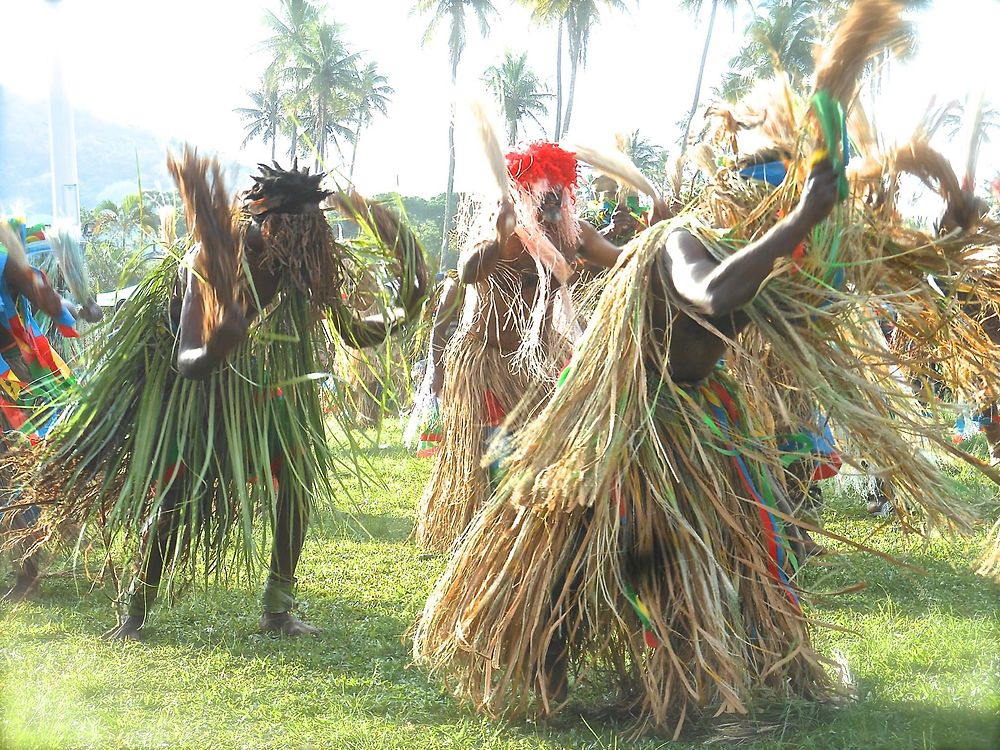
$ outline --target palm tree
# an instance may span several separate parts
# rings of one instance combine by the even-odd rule
[[[849,0],[763,0],[758,9],[765,15],[756,15],[745,29],[746,42],[738,54],[730,60],[730,71],[726,74],[717,93],[734,102],[750,91],[755,81],[769,78],[779,71],[787,73],[793,86],[799,87],[814,73],[815,65],[813,50],[816,43],[828,37],[850,6]],[[911,54],[916,50],[917,38],[911,30],[901,41],[904,54]],[[886,52],[868,65],[875,70],[882,67],[890,54]],[[913,9],[922,9],[929,4],[928,0],[907,0],[907,6]]]
[[[769,78],[779,71],[787,74],[793,86],[797,87],[811,75],[815,67],[813,47],[821,31],[818,26],[820,15],[815,0],[768,0],[761,5],[767,14],[752,19],[745,32],[746,42],[738,54],[730,60],[730,71],[725,76],[720,91],[724,98],[735,101],[750,91],[755,81]]]
[[[601,7],[617,11],[624,11],[626,7],[624,0],[573,0],[566,2],[565,16],[570,62],[570,77],[560,138],[568,132],[571,123],[577,76],[580,67],[585,65],[591,32],[600,19]]]
[[[284,70],[287,77],[297,82],[301,103],[304,109],[303,126],[312,142],[315,155],[315,168],[319,170],[325,161],[328,143],[332,141],[339,153],[341,140],[350,140],[354,135],[347,124],[350,120],[357,88],[359,54],[349,52],[341,37],[341,27],[336,24],[317,22],[307,27],[304,38],[292,47],[293,63]]]
[[[599,22],[602,8],[615,11],[623,11],[627,8],[625,0],[520,0],[522,4],[531,9],[534,20],[540,23],[557,25],[556,106],[557,110],[554,139],[559,140],[568,130],[571,121],[577,75],[581,66],[585,66],[591,31]],[[570,64],[570,80],[564,110],[562,87],[562,45],[564,28],[567,36]]]
[[[533,20],[540,25],[548,25],[555,24],[557,29],[555,89],[556,107],[553,140],[558,140],[561,134],[563,109],[563,79],[562,75],[564,23],[567,4],[567,0],[518,0],[521,4],[531,10]]]
[[[448,47],[451,70],[451,82],[454,89],[457,78],[458,66],[465,47],[466,39],[466,11],[470,9],[478,21],[481,33],[484,37],[489,31],[489,19],[498,13],[491,0],[418,0],[412,11],[423,14],[430,13],[431,19],[424,34],[424,44],[428,42],[439,25],[447,19],[450,23]],[[451,114],[449,128],[449,162],[441,252],[442,268],[445,252],[449,243],[453,223],[454,201],[455,146],[454,141],[454,101],[451,106]]]
[[[275,160],[277,133],[283,119],[280,94],[278,88],[273,82],[269,86],[265,79],[265,85],[260,89],[247,92],[253,105],[252,107],[241,107],[234,110],[243,120],[246,134],[241,146],[245,147],[250,141],[260,137],[265,144],[271,143],[271,160]]]
[[[520,122],[526,117],[533,121],[544,130],[538,116],[547,115],[548,107],[545,101],[553,96],[544,89],[539,77],[528,66],[526,52],[516,55],[508,50],[501,65],[488,68],[483,79],[496,98],[502,110],[507,127],[509,142],[513,145],[518,139]]]
[[[735,9],[737,0],[712,0],[709,22],[697,77],[693,101],[685,122],[684,131],[681,142],[681,155],[685,153],[688,143],[688,138],[692,121],[697,111],[700,98],[705,66],[719,4],[732,13]],[[695,15],[700,15],[705,0],[682,0],[682,6]]]
[[[361,132],[374,118],[375,114],[387,115],[387,107],[394,90],[389,84],[386,77],[378,73],[376,62],[369,62],[359,71],[357,86],[357,99],[355,103],[355,129],[349,175],[353,177],[356,159],[358,143]]]
[[[650,178],[655,185],[664,182],[667,159],[667,152],[662,148],[641,134],[638,129],[623,137],[620,143],[622,152],[634,163],[643,174]]]
[[[137,194],[131,194],[123,197],[121,203],[117,204],[110,200],[101,201],[95,208],[95,222],[94,231],[96,235],[108,230],[121,241],[122,250],[125,250],[129,241],[134,238],[136,232],[149,231],[155,231],[159,219],[154,211],[147,211],[143,197]]]
[[[264,73],[262,90],[274,85],[280,93],[282,118],[278,124],[283,133],[290,138],[289,158],[294,159],[298,153],[298,120],[297,113],[303,102],[304,98],[300,83],[288,71],[297,49],[303,45],[311,29],[320,19],[319,11],[307,0],[280,0],[278,12],[266,11],[263,24],[271,33],[260,45],[260,49],[270,56],[270,61]]]

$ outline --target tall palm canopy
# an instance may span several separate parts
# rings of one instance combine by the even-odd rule
[[[268,35],[258,48],[269,60],[259,88],[247,93],[253,105],[236,109],[244,121],[245,143],[257,138],[271,144],[273,160],[279,134],[289,138],[288,158],[295,158],[305,153],[313,156],[316,168],[328,168],[329,145],[333,146],[343,162],[342,143],[353,145],[350,168],[353,172],[360,132],[379,114],[385,114],[392,88],[373,63],[362,62],[359,54],[350,49],[338,24],[328,22],[311,0],[280,0],[277,10],[265,12],[264,23]]]
[[[351,161],[349,174],[352,178],[356,161],[358,143],[361,131],[373,120],[376,114],[387,115],[388,105],[394,90],[388,83],[388,79],[379,73],[376,62],[369,62],[359,71],[356,87],[356,95],[355,108],[356,118]]]
[[[496,98],[501,108],[507,128],[509,141],[512,145],[518,141],[521,120],[528,118],[537,124],[540,129],[544,129],[538,117],[548,114],[548,107],[545,101],[553,96],[545,90],[539,78],[530,68],[527,61],[527,53],[515,54],[508,50],[501,65],[488,68],[484,77],[485,82]]]
[[[770,78],[775,72],[785,72],[796,87],[814,71],[813,47],[821,33],[818,24],[819,13],[815,0],[767,0],[760,8],[766,12],[754,18],[748,26],[745,35],[746,41],[739,53],[730,60],[730,71],[724,77],[721,92],[726,99],[735,100],[746,94],[757,80]]]
[[[283,121],[282,104],[278,87],[265,79],[264,86],[259,89],[247,92],[253,106],[237,108],[233,110],[243,119],[245,130],[245,137],[241,146],[246,147],[249,142],[259,138],[266,144],[271,143],[271,157],[274,161],[276,151],[277,133]]]
[[[534,20],[541,23],[557,25],[556,105],[556,120],[554,139],[558,140],[566,134],[571,123],[577,76],[580,68],[586,66],[586,57],[591,34],[599,24],[602,9],[613,11],[624,11],[628,8],[625,0],[520,0],[521,4],[530,9]],[[562,75],[562,43],[564,30],[567,38],[570,67],[569,89],[563,110]]]

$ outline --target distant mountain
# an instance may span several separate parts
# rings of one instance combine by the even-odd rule
[[[173,184],[165,165],[167,147],[177,148],[177,144],[169,142],[149,131],[102,120],[85,111],[78,110],[75,116],[78,171],[81,207],[92,207],[102,200],[108,199],[118,202],[125,195],[138,192],[140,179],[143,189],[171,189]],[[51,200],[48,105],[46,100],[32,100],[14,95],[0,87],[0,213],[18,208],[31,218],[45,219],[51,214]],[[232,189],[245,182],[249,165],[233,165],[227,171],[228,183]]]

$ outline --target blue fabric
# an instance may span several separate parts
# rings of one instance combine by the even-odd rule
[[[784,180],[787,173],[787,169],[784,163],[780,161],[773,161],[749,166],[739,171],[739,175],[746,179],[754,179],[762,181],[776,187],[780,185]]]

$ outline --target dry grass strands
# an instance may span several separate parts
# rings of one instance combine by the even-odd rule
[[[464,536],[426,606],[413,646],[417,661],[453,676],[459,694],[490,714],[557,711],[549,655],[566,647],[573,670],[608,669],[641,727],[670,731],[706,710],[745,713],[753,696],[767,691],[819,697],[829,689],[819,656],[811,650],[805,623],[789,596],[768,572],[758,509],[704,418],[709,410],[699,390],[674,385],[651,366],[642,343],[647,335],[645,279],[669,226],[655,228],[634,243],[629,260],[609,281],[595,316],[576,352],[569,377],[539,415],[515,435],[509,475]],[[777,452],[743,435],[743,428],[731,435],[745,459],[778,470]],[[650,650],[630,592],[640,596],[661,646]],[[735,383],[719,374],[726,388],[738,393]],[[618,497],[628,505],[625,522]]]
[[[868,60],[883,49],[898,43],[903,39],[906,26],[901,17],[905,4],[899,0],[855,0],[821,56],[817,59],[814,91],[826,91],[846,108],[852,101],[864,67]]]
[[[468,335],[457,335],[448,346],[445,357],[445,377],[441,414],[443,438],[418,510],[416,531],[417,543],[423,547],[442,552],[449,550],[490,495],[489,471],[485,463],[487,459],[486,432],[490,425],[486,392],[490,391],[493,399],[509,413],[516,411],[523,418],[534,416],[554,385],[554,367],[548,376],[516,366],[514,355],[504,355],[498,349],[486,346],[484,340]]]
[[[324,213],[316,211],[307,213],[270,213],[264,216],[260,226],[261,235],[264,243],[260,262],[271,272],[285,274],[292,287],[319,307],[326,307],[340,302],[344,281],[344,272],[341,257],[344,252],[335,241],[329,224]],[[248,221],[244,226],[244,233],[249,225]]]
[[[810,643],[804,620],[769,567],[757,502],[731,461],[738,455],[760,488],[768,488],[780,508],[786,491],[775,433],[812,405],[833,422],[848,462],[866,458],[893,479],[900,522],[913,529],[969,530],[976,518],[934,455],[950,454],[1000,482],[1000,472],[958,451],[950,441],[948,410],[934,406],[930,418],[898,373],[901,359],[880,341],[875,312],[891,308],[934,353],[927,363],[946,363],[935,376],[959,390],[997,377],[976,358],[993,347],[957,303],[946,305],[926,281],[928,274],[984,289],[996,288],[998,272],[978,251],[998,241],[994,227],[940,238],[901,225],[894,213],[851,198],[809,235],[804,256],[782,262],[746,312],[754,322],[727,358],[739,382],[719,373],[700,387],[680,386],[668,378],[663,346],[651,346],[647,312],[649,271],[669,232],[681,227],[698,236],[720,259],[762,235],[798,203],[807,154],[797,153],[782,186],[773,191],[721,169],[687,216],[654,227],[632,243],[617,273],[610,277],[591,322],[575,353],[570,376],[541,412],[516,432],[508,476],[469,528],[429,600],[415,634],[414,659],[451,677],[457,693],[490,714],[556,711],[551,655],[565,650],[578,679],[608,669],[644,728],[676,732],[684,721],[713,711],[738,713],[767,698],[828,696],[835,689]],[[719,435],[703,385],[720,384],[737,405],[739,428]],[[649,649],[632,595],[639,594],[660,647]]]

